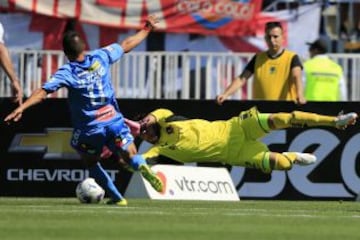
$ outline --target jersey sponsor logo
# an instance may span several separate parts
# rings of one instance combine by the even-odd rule
[[[90,71],[85,70],[81,72],[76,75],[80,78],[85,75],[90,73],[88,72]]]
[[[100,62],[96,61],[89,67],[89,69],[87,70],[91,71],[95,71],[101,67],[101,66]]]
[[[115,110],[113,106],[111,105],[107,105],[97,110],[95,114],[95,117],[97,121],[107,121],[111,119],[115,116]]]
[[[276,71],[276,67],[272,66],[271,66],[269,70],[269,71],[270,74],[274,74]]]
[[[73,128],[46,128],[44,133],[19,133],[15,135],[12,141],[8,150],[9,152],[24,153],[44,153],[43,158],[46,159],[79,159],[79,155],[70,145],[70,141],[72,134]]]

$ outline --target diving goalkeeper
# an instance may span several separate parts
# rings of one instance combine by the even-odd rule
[[[314,163],[316,159],[315,155],[307,153],[293,152],[273,152],[269,150],[267,146],[259,140],[272,130],[275,130],[294,127],[304,127],[323,126],[334,127],[340,129],[344,129],[349,125],[355,125],[358,115],[353,112],[336,116],[332,116],[320,115],[315,113],[296,111],[289,113],[260,113],[255,106],[228,120],[210,121],[199,119],[187,119],[183,117],[174,115],[173,112],[167,109],[158,109],[150,113],[138,122],[127,120],[127,123],[130,127],[134,136],[138,136],[153,145],[150,149],[142,154],[134,155],[141,160],[153,160],[157,158],[161,155],[182,163],[193,162],[220,162],[226,164],[258,169],[266,173],[271,173],[272,170],[290,170],[294,164],[303,165],[308,165]]]

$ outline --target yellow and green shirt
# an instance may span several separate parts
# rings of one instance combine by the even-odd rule
[[[145,159],[149,159],[156,158],[160,155],[165,156],[174,160],[182,162],[214,162],[231,163],[236,162],[237,165],[242,165],[245,160],[241,158],[243,149],[242,147],[246,137],[252,133],[248,134],[241,125],[241,117],[237,116],[228,120],[210,121],[199,119],[193,119],[177,121],[168,121],[173,114],[170,110],[164,109],[159,109],[151,113],[157,120],[160,125],[160,137],[158,142],[141,156]],[[257,132],[258,121],[254,120],[255,127],[248,127],[252,132],[261,135],[265,132],[261,129]]]
[[[305,85],[305,98],[310,101],[336,101],[343,100],[341,85],[343,82],[343,72],[341,66],[331,59],[325,55],[319,55],[307,60],[304,64],[304,70],[306,82]]]

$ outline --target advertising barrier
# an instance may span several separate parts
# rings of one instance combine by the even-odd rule
[[[340,199],[353,201],[360,191],[360,171],[359,156],[360,144],[359,123],[344,130],[340,130],[333,128],[298,128],[275,131],[266,136],[263,140],[271,150],[280,152],[287,151],[313,152],[319,160],[314,164],[306,167],[295,166],[289,171],[274,171],[269,175],[256,170],[239,167],[225,166],[231,177],[237,192],[241,199],[299,199],[310,200],[314,199],[333,200]],[[25,112],[20,122],[9,125],[0,123],[0,196],[25,196],[60,197],[74,196],[76,184],[88,174],[78,156],[69,146],[71,131],[70,117],[67,106],[66,99],[48,99],[44,102],[31,108]],[[220,106],[211,101],[185,100],[145,100],[125,99],[119,101],[120,108],[126,117],[131,119],[140,114],[149,112],[160,107],[169,108],[177,114],[192,118],[201,118],[210,120],[227,119],[237,115],[242,111],[256,105],[261,112],[290,112],[295,110],[306,111],[330,115],[336,115],[341,111],[348,112],[357,110],[359,103],[355,102],[310,102],[303,106],[298,106],[291,102],[239,101],[229,101]],[[124,193],[130,181],[132,174],[120,168],[108,159],[102,163],[108,171],[122,193]],[[15,106],[10,99],[0,99],[1,119],[5,117]],[[147,148],[149,144],[135,140],[141,152]],[[224,167],[224,165],[210,163],[197,165],[203,167]],[[170,159],[164,159],[159,164],[179,164]]]
[[[164,183],[164,190],[160,193],[156,192],[146,180],[138,173],[133,174],[125,193],[125,198],[145,198],[161,200],[201,200],[234,201],[239,201],[239,197],[227,169],[218,167],[181,166],[165,165],[156,165],[151,168]]]

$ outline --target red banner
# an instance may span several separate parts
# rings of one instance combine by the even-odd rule
[[[22,0],[4,0],[0,2],[0,10],[29,12],[29,13],[61,18],[73,18],[77,19],[81,22],[104,26],[126,29],[138,29],[142,27],[143,20],[148,14],[156,14],[160,19],[157,29],[164,32],[193,33],[208,35],[231,36],[244,36],[255,35],[259,26],[258,22],[261,18],[260,14],[261,12],[262,0],[153,0],[149,1],[141,0],[116,1],[106,0],[49,0],[45,1],[35,0],[22,1]]]

